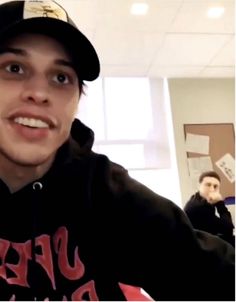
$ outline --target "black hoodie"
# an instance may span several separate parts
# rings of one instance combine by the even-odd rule
[[[229,211],[225,205],[223,200],[213,205],[213,204],[208,203],[206,199],[201,196],[199,192],[198,192],[191,196],[190,200],[185,204],[184,210],[188,216],[194,228],[202,230],[221,237],[230,242],[232,242],[234,225],[233,224],[231,215]],[[216,209],[220,217],[215,214]]]
[[[1,208],[0,231],[0,300],[7,300],[115,300],[126,300],[119,286],[119,282],[141,287],[156,300],[234,300],[234,249],[224,241],[200,231],[194,231],[187,217],[182,210],[170,201],[156,194],[130,177],[124,168],[110,161],[106,156],[97,154],[91,151],[93,140],[93,132],[77,120],[73,124],[70,140],[61,147],[52,167],[46,175],[13,194],[10,193],[3,181],[0,185]]]

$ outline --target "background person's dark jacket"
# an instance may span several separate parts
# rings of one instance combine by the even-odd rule
[[[224,203],[224,201],[220,201],[213,205],[209,203],[197,191],[190,199],[185,205],[184,210],[189,218],[194,228],[208,232],[212,234],[217,235],[230,242],[233,237],[233,231],[234,227],[231,215]],[[219,217],[216,214],[216,210],[218,211]]]
[[[188,301],[209,300],[235,300],[235,282],[234,249],[222,240],[203,232],[195,231],[183,211],[172,202],[156,194],[146,187],[130,177],[124,168],[111,162],[106,156],[93,153],[91,149],[93,142],[93,132],[77,120],[73,124],[70,140],[60,149],[53,166],[42,178],[29,184],[12,195],[4,183],[0,182],[1,217],[0,222],[0,300],[7,300],[96,300],[117,301],[125,299],[118,282],[141,287],[157,301],[169,301],[184,300]]]

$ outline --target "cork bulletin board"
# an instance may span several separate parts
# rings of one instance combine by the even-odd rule
[[[202,168],[204,170],[204,163],[206,163],[205,168],[211,161],[213,170],[219,174],[221,178],[221,192],[224,197],[235,196],[234,166],[233,168],[235,156],[235,136],[233,123],[220,123],[215,124],[185,124],[184,129],[186,144],[186,150],[190,174],[194,172],[194,168],[191,168],[189,162],[198,166],[198,160],[201,160]],[[190,148],[187,145],[189,138],[193,139],[193,143]],[[200,168],[196,168],[195,172],[198,170],[200,174]],[[197,173],[195,173],[197,180]]]

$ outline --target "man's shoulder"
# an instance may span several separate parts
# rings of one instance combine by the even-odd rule
[[[128,170],[121,165],[115,162],[111,161],[107,155],[94,152],[95,151],[86,152],[86,154],[82,154],[78,152],[73,154],[68,161],[68,166],[67,170],[70,175],[74,175],[74,179],[79,175],[83,174],[85,178],[88,177],[93,183],[98,183],[102,186],[108,186],[112,188],[125,187],[125,184],[130,183],[131,179],[128,173]]]
[[[191,209],[191,208],[200,207],[204,206],[205,202],[204,204],[204,199],[200,196],[199,192],[196,192],[196,193],[192,195],[188,201],[186,203],[184,207],[184,209],[185,211]]]

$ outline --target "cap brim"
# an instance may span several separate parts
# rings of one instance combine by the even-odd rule
[[[71,56],[75,67],[76,72],[81,80],[89,81],[93,81],[99,76],[100,70],[100,65],[98,57],[96,52],[94,48],[88,39],[77,29],[68,23],[62,21],[57,19],[51,18],[44,18],[41,17],[37,18],[31,18],[22,20],[15,23],[0,33],[1,40],[10,38],[18,34],[26,32],[29,33],[37,33],[46,35],[54,38],[64,45],[64,46]]]

